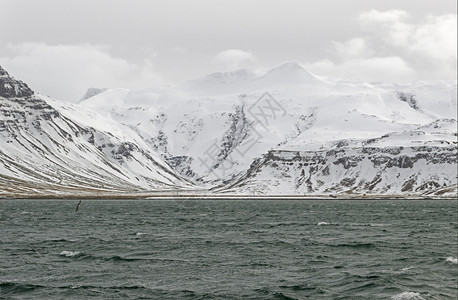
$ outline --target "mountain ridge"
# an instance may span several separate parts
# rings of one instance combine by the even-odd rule
[[[26,84],[16,80],[0,67],[0,175],[1,197],[44,195],[52,197],[71,196],[80,189],[82,194],[92,197],[99,195],[136,195],[189,192],[212,193],[231,195],[248,194],[319,196],[329,195],[350,197],[362,195],[408,197],[449,197],[456,194],[457,135],[456,128],[456,84],[428,84],[404,87],[344,84],[340,82],[324,82],[294,62],[281,65],[261,75],[248,71],[211,74],[197,90],[186,90],[190,86],[158,87],[137,90],[115,89],[94,89],[78,104],[67,103],[34,93]]]
[[[99,130],[75,120],[59,110],[67,105],[53,107],[55,100],[36,94],[24,84],[3,72],[0,78],[0,84],[7,91],[0,94],[0,110],[2,117],[0,123],[0,196],[14,195],[19,196],[48,195],[60,196],[72,193],[86,194],[140,192],[157,188],[164,189],[175,189],[176,185],[191,186],[151,152],[134,138],[116,135],[116,131]]]

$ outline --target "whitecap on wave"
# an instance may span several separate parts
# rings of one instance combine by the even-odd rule
[[[383,223],[351,223],[348,225],[353,226],[359,226],[366,227],[364,226],[371,227],[380,227],[391,226],[391,224]]]
[[[149,233],[138,232],[137,231],[136,236],[146,235]]]
[[[424,300],[424,299],[419,293],[415,292],[406,291],[399,294],[392,296],[391,299],[396,300]]]
[[[414,266],[408,266],[410,267],[405,267],[400,270],[402,271],[406,271],[410,270],[414,268]]]
[[[330,223],[328,222],[320,222],[316,225],[320,226],[323,225],[330,225]]]
[[[81,252],[77,251],[63,251],[59,253],[60,256],[71,257],[78,256],[82,254]]]
[[[451,263],[456,264],[458,263],[458,259],[454,257],[450,257],[452,256],[448,257],[447,256],[446,261]]]

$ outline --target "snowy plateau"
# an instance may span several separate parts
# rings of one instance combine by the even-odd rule
[[[16,79],[0,67],[0,197],[104,197],[205,194],[218,195],[274,195],[320,197],[432,197],[457,197],[457,81],[421,82],[407,85],[357,82],[322,78],[311,73],[295,62],[282,64],[262,74],[246,70],[214,74],[172,86],[163,86],[134,90],[111,88],[90,88],[78,104],[58,100],[33,92],[26,84]]]

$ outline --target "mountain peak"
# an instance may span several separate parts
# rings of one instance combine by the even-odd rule
[[[8,74],[9,73],[0,66],[0,97],[8,98],[23,97],[29,97],[35,93],[28,87],[28,85],[21,81],[16,79]]]
[[[287,62],[275,67],[269,71],[263,76],[260,78],[263,80],[273,84],[315,84],[321,82],[321,80],[315,76],[315,75],[308,71],[299,64],[294,61],[292,62]]]
[[[240,70],[236,70],[227,72],[220,72],[212,73],[202,78],[194,80],[197,81],[212,81],[224,84],[230,84],[254,78],[255,76],[253,72],[245,69],[238,69]]]
[[[294,61],[289,61],[284,63],[283,63],[273,68],[272,70],[279,69],[299,70],[305,70],[298,62]]]
[[[188,81],[180,85],[181,89],[202,95],[228,93],[237,91],[244,90],[249,83],[256,78],[256,73],[250,70],[242,69],[226,72],[218,72],[210,74],[204,77]]]
[[[284,74],[307,74],[311,76],[315,76],[314,75],[303,67],[298,63],[296,61],[292,61],[290,62],[286,62],[277,66],[273,68],[265,74],[280,72]]]
[[[0,66],[0,75],[1,77],[5,76],[9,76],[8,72],[5,70]]]
[[[102,93],[108,89],[106,88],[102,88],[90,87],[92,88],[88,88],[88,89],[81,99],[78,101],[80,102],[84,101],[101,93]]]

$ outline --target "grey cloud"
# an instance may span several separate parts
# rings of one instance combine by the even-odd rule
[[[345,68],[353,59],[353,64],[362,65],[365,58],[375,67],[382,58],[391,58],[391,61],[403,62],[401,70],[405,70],[412,79],[418,72],[429,73],[434,77],[450,77],[449,59],[434,67],[436,59],[424,65],[425,55],[442,55],[440,51],[444,46],[440,43],[435,49],[428,40],[434,35],[435,26],[421,27],[422,24],[445,24],[443,17],[447,15],[456,20],[456,0],[435,1],[431,0],[348,0],[344,1],[326,0],[266,0],[262,1],[244,0],[223,1],[217,0],[163,0],[153,1],[131,0],[0,0],[0,63],[10,68],[9,72],[20,78],[29,79],[36,88],[51,95],[73,99],[79,97],[82,84],[91,86],[116,84],[129,87],[160,82],[179,82],[231,67],[249,67],[265,69],[286,61],[298,61],[308,65],[323,65],[327,61],[339,67],[339,74],[345,75]],[[73,73],[82,74],[89,71],[94,74],[81,79],[77,76],[62,75],[60,79],[52,72],[60,68],[58,64],[73,67],[71,61],[76,58],[58,56],[59,60],[46,62],[51,66],[43,65],[32,59],[40,59],[36,52],[28,56],[17,49],[26,45],[47,45],[40,50],[54,51],[61,45],[75,50],[83,44],[87,55],[91,47],[104,54],[99,64],[91,58],[79,62],[82,66]],[[407,34],[405,41],[416,43],[408,47],[388,43],[394,40],[387,31],[367,31],[361,27],[361,11],[381,13],[394,10],[407,13],[408,18],[398,18],[400,24],[409,24],[418,29],[414,35]],[[217,54],[230,49],[234,49],[250,53],[256,59],[247,59],[244,64],[226,57],[225,64],[215,58]],[[48,78],[59,80],[60,92],[55,85],[45,84],[44,79],[34,78],[33,73],[47,73]],[[377,46],[378,34],[384,33],[384,49]],[[117,71],[109,72],[96,71],[101,69],[110,70],[106,65],[109,60]],[[381,24],[372,22],[372,26],[380,28]],[[81,80],[80,84],[64,80]],[[443,36],[447,39],[448,33],[442,30]],[[369,22],[376,17],[367,15]],[[105,80],[96,76],[109,76]],[[407,48],[411,53],[407,60]],[[397,34],[407,33],[401,30]],[[363,72],[360,77],[365,80]]]

